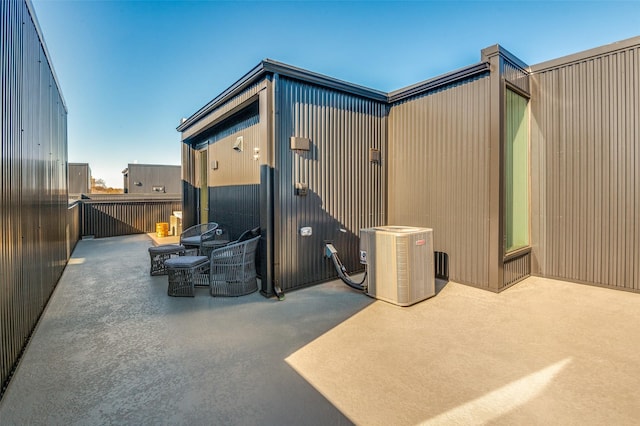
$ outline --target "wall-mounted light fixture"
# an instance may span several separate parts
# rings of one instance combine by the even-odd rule
[[[242,152],[243,150],[243,136],[239,136],[241,137],[237,137],[237,138],[233,145],[233,149],[238,152]]]
[[[307,196],[308,192],[308,186],[306,183],[300,182],[296,182],[294,185],[294,192],[296,196]]]
[[[135,186],[140,186],[138,187],[142,186],[142,183],[137,181],[136,181],[134,183]]]
[[[213,160],[211,163],[211,169],[216,170],[218,169],[218,162],[217,160]]]

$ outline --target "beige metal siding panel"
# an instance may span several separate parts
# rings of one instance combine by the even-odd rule
[[[488,226],[489,204],[489,77],[483,77],[467,81],[393,105],[389,115],[389,224],[428,227],[434,229],[434,249],[449,254],[449,276],[451,280],[470,284],[481,287],[488,287],[488,263],[489,231]]]
[[[358,235],[360,229],[385,224],[385,198],[386,186],[383,166],[369,162],[369,148],[376,148],[382,152],[382,161],[386,162],[386,138],[384,128],[386,117],[386,107],[383,103],[281,77],[277,84],[276,93],[279,116],[276,152],[276,213],[275,268],[277,282],[286,290],[333,278],[336,271],[323,255],[324,240],[333,241],[346,268],[350,271],[362,269],[358,259]],[[289,141],[291,136],[310,138],[311,151],[291,151]],[[297,181],[308,184],[308,196],[294,196],[294,185]],[[312,237],[301,237],[298,230],[304,226],[313,227]]]
[[[256,119],[256,124],[218,140],[214,143],[210,144],[208,153],[209,165],[208,173],[209,187],[258,184],[260,183],[260,159],[254,159],[254,154],[263,155],[260,151],[254,151],[254,149],[260,150],[260,144],[261,130],[259,124]],[[234,144],[240,136],[243,140],[243,149],[241,153],[233,149]],[[214,170],[210,165],[216,160],[218,168]]]
[[[639,44],[625,49],[599,53],[582,60],[553,66],[533,75],[532,116],[532,146],[538,161],[532,162],[532,177],[539,185],[532,195],[534,217],[533,272],[542,275],[636,291],[640,291],[640,275],[637,267],[640,250],[638,203],[640,184],[638,177],[638,123],[640,119],[640,70],[638,66]]]
[[[66,232],[68,208],[67,193],[66,109],[34,18],[25,2],[18,0],[0,1],[0,70],[2,89],[0,127],[0,215],[1,219],[0,294],[0,385],[4,384],[29,337],[54,288],[67,260],[67,237]]]

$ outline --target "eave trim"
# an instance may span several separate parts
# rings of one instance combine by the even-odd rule
[[[458,81],[468,79],[472,77],[490,72],[490,67],[488,62],[482,62],[440,76],[435,78],[424,81],[389,93],[388,97],[389,103],[393,103],[451,84]]]

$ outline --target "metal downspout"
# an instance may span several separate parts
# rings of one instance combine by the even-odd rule
[[[284,300],[285,296],[284,293],[274,279],[275,248],[274,243],[275,209],[273,185],[274,185],[273,179],[277,157],[277,148],[280,137],[280,127],[279,122],[280,118],[279,107],[279,74],[275,72],[274,77],[273,86],[274,90],[273,103],[274,119],[273,123],[274,129],[273,171],[269,174],[269,187],[271,193],[267,200],[268,206],[268,213],[271,217],[269,218],[270,228],[268,233],[268,237],[271,242],[270,246],[271,252],[271,274],[270,278],[273,288],[273,290],[278,300]]]
[[[265,256],[264,278],[265,282],[262,286],[262,294],[268,297],[274,293],[279,300],[284,300],[285,296],[282,290],[274,281],[275,248],[274,243],[275,209],[274,176],[276,149],[279,133],[279,116],[277,96],[278,96],[278,85],[279,75],[274,73],[272,84],[271,108],[272,114],[266,118],[272,122],[272,132],[270,135],[271,142],[267,148],[270,152],[268,164],[262,166],[261,175],[261,180],[265,186],[261,192],[261,209],[264,213],[261,226],[264,232]]]

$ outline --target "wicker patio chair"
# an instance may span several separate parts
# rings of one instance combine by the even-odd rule
[[[260,227],[257,227],[246,231],[241,234],[239,238],[235,241],[233,242],[242,242],[253,238],[261,235],[261,231]]]
[[[236,242],[220,248],[213,250],[210,257],[210,292],[212,296],[239,296],[249,294],[258,290],[255,261],[256,253],[260,236],[241,242]]]
[[[180,244],[184,246],[188,250],[196,249],[199,254],[202,242],[214,237],[215,232],[218,227],[218,223],[210,222],[192,226],[183,231],[180,236]]]

